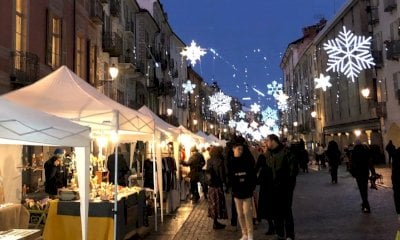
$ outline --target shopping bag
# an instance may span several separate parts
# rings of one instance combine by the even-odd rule
[[[395,240],[400,240],[400,230],[398,230],[396,236]]]

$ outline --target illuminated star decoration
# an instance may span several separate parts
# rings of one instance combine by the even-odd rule
[[[324,49],[328,55],[328,67],[326,71],[340,72],[344,74],[354,82],[355,78],[357,77],[361,70],[370,68],[375,65],[374,60],[371,54],[370,48],[371,42],[372,37],[365,38],[365,36],[360,36],[354,35],[351,31],[347,31],[345,26],[343,26],[343,31],[339,32],[339,36],[333,40],[328,40],[328,43],[323,43]]]
[[[218,116],[219,115],[222,115],[231,110],[231,97],[226,95],[220,91],[211,96],[209,96],[210,100],[210,110],[216,112]]]
[[[205,49],[200,48],[200,46],[197,46],[195,41],[193,39],[189,48],[187,45],[180,53],[181,55],[186,57],[189,61],[190,60],[192,65],[195,66],[197,60],[201,61],[200,60],[201,57],[206,54],[206,53]]]
[[[183,86],[184,90],[183,92],[186,94],[189,93],[193,93],[194,88],[195,90],[196,84],[192,84],[190,80],[186,80],[188,81],[186,83],[182,83],[182,88]]]
[[[282,87],[283,87],[281,83],[278,84],[277,81],[273,80],[271,84],[267,84],[267,88],[268,88],[267,94],[271,95],[273,96],[278,94],[282,91]]]
[[[260,105],[256,103],[254,103],[249,107],[251,107],[251,111],[255,113],[258,113],[260,110]]]
[[[239,111],[237,115],[238,115],[238,117],[243,119],[244,117],[245,119],[245,115],[246,115],[244,111],[240,110],[242,111]]]
[[[319,78],[315,78],[314,80],[316,84],[315,87],[315,89],[322,88],[323,91],[326,91],[327,88],[332,86],[332,84],[328,81],[330,80],[330,76],[325,76],[321,73]]]

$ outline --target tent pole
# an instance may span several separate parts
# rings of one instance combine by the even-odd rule
[[[114,212],[113,210],[114,216],[114,240],[117,240],[117,223],[118,215],[117,217],[118,211],[118,148],[119,144],[117,143],[115,146],[114,152],[115,156],[114,177]]]
[[[154,204],[155,220],[155,231],[158,231],[157,220],[158,222],[157,209],[157,200],[158,184],[156,166],[156,162],[154,150],[154,131],[153,134],[153,141],[151,145],[151,153],[153,161],[153,186],[154,184],[153,191]]]

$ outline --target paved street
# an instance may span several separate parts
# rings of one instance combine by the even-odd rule
[[[338,184],[332,185],[327,168],[319,171],[313,169],[307,174],[299,174],[295,192],[293,209],[295,218],[296,239],[310,240],[315,239],[334,240],[390,240],[394,239],[396,231],[399,227],[393,201],[390,178],[390,169],[384,168],[377,168],[377,172],[384,175],[384,184],[379,186],[377,190],[369,189],[369,196],[372,214],[362,214],[360,207],[361,199],[354,179],[341,167],[339,171]],[[224,230],[213,231],[211,221],[207,216],[207,202],[203,201],[197,205],[185,204],[173,215],[168,218],[157,233],[153,233],[145,239],[149,240],[158,239],[172,239],[177,240],[190,239],[239,239],[241,235],[239,230],[234,227],[229,226]],[[266,225],[264,221],[255,227],[255,239],[275,239],[265,236]]]

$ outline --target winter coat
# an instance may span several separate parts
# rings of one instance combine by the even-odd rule
[[[351,154],[351,158],[350,171],[353,177],[357,178],[358,179],[368,179],[370,170],[374,173],[372,162],[371,155],[369,148],[369,147],[362,144],[356,144]]]
[[[205,182],[211,187],[218,188],[222,188],[226,178],[226,173],[223,159],[221,158],[216,157],[212,157],[207,161],[206,175],[209,174],[210,178],[208,182]]]
[[[191,167],[190,168],[190,171],[189,176],[192,182],[193,181],[200,181],[202,178],[202,169],[205,164],[205,160],[202,154],[198,152],[194,152],[190,157],[188,161],[189,162],[182,162],[182,165]]]
[[[44,166],[45,174],[45,192],[52,195],[57,195],[58,193],[58,188],[66,187],[65,168],[62,166],[56,166],[55,167],[54,162],[58,159],[54,156],[49,159],[49,160],[45,162]]]
[[[256,175],[254,163],[255,162],[251,154],[249,155],[243,152],[242,156],[238,157],[232,157],[229,163],[228,169],[229,177],[229,182],[231,183],[232,193],[234,197],[240,199],[244,199],[251,198],[256,185]]]
[[[118,154],[118,169],[117,177],[118,185],[125,186],[127,186],[127,176],[126,176],[129,172],[129,168],[125,159],[123,155],[122,154]],[[107,164],[107,167],[109,171],[109,182],[114,183],[115,181],[115,155],[114,153],[108,156]]]

